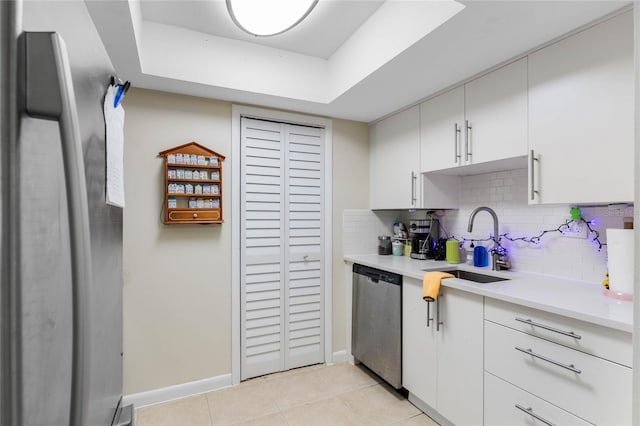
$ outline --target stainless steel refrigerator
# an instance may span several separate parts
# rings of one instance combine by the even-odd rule
[[[0,396],[0,425],[71,425],[75,426],[125,424],[130,422],[131,408],[122,409],[122,209],[105,204],[105,129],[103,102],[113,67],[83,1],[4,1],[0,2],[0,132],[2,136],[0,152],[0,225],[1,237],[0,270],[2,277],[0,296],[1,367]]]

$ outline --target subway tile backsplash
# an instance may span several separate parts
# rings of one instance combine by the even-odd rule
[[[516,170],[461,177],[461,188],[460,209],[445,213],[444,228],[452,235],[469,238],[487,238],[492,231],[491,216],[481,211],[476,217],[473,233],[469,235],[466,231],[469,217],[474,208],[483,205],[493,208],[498,215],[501,234],[506,233],[512,238],[537,236],[544,230],[553,230],[570,218],[570,205],[527,205],[527,169]],[[502,245],[507,248],[514,270],[544,274],[599,283],[603,280],[607,269],[606,258],[606,246],[599,251],[597,245],[592,241],[594,234],[582,239],[563,236],[556,231],[543,236],[539,245],[519,241],[513,242],[502,240]],[[622,216],[610,216],[609,207],[582,208],[582,214],[585,219],[593,221],[592,228],[600,233],[600,240],[606,243],[606,228],[623,228]],[[612,213],[633,216],[632,207],[623,212],[613,211]]]
[[[498,216],[500,234],[508,233],[511,238],[538,236],[542,230],[553,230],[570,218],[570,205],[537,206],[527,204],[527,169],[514,170],[460,177],[460,209],[446,211],[441,218],[441,232],[445,235],[461,238],[488,238],[493,231],[493,223],[489,214],[481,212],[476,216],[472,234],[466,232],[470,213],[478,206],[486,206],[495,210]],[[538,245],[519,241],[513,243],[504,239],[500,242],[507,248],[512,264],[512,270],[530,272],[598,283],[603,280],[607,269],[605,245],[600,252],[593,241],[593,234],[581,239],[562,236],[556,231],[543,236]],[[343,216],[344,254],[364,254],[377,252],[377,235],[391,235],[393,222],[425,217],[425,212],[346,210]],[[592,228],[600,233],[600,240],[606,243],[606,228],[623,228],[622,216],[633,216],[632,206],[622,210],[610,210],[607,206],[582,208],[582,216],[593,222]],[[491,247],[492,242],[485,242],[486,247]]]
[[[392,235],[393,231],[392,228],[394,223],[403,220],[405,212],[385,211],[357,210],[345,210],[343,214],[343,253],[355,255],[358,254],[370,254],[377,253],[378,242],[377,237],[380,235]]]

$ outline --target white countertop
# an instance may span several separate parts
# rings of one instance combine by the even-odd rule
[[[464,264],[449,264],[444,261],[424,260],[416,260],[405,256],[381,255],[351,255],[343,257],[346,262],[356,263],[395,273],[422,281],[425,271],[441,271],[460,269],[508,278],[510,280],[483,284],[455,278],[442,280],[442,285],[525,306],[628,332],[633,332],[633,302],[619,300],[604,296],[602,286],[596,284],[542,275],[510,271],[492,271],[491,267],[479,268]]]

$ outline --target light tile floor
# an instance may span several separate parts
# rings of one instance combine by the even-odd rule
[[[364,367],[343,363],[334,365],[318,365],[269,375],[249,380],[237,386],[151,406],[142,407],[136,410],[136,426],[206,426],[229,425],[290,426],[386,425],[409,426],[438,426],[433,420],[423,414],[403,397]]]

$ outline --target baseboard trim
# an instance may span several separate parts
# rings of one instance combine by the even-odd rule
[[[209,378],[166,387],[123,396],[122,406],[133,404],[135,408],[166,402],[177,399],[191,396],[232,386],[232,374],[226,374]],[[352,357],[348,355],[346,350],[333,352],[332,357],[332,363],[338,363],[352,361]]]
[[[332,362],[335,363],[339,363],[348,361],[347,351],[346,350],[343,350],[339,351],[333,352],[332,357]]]
[[[190,396],[224,388],[232,385],[232,374],[222,375],[200,380],[185,383],[152,390],[123,396],[123,406],[133,404],[135,408],[169,401]]]

